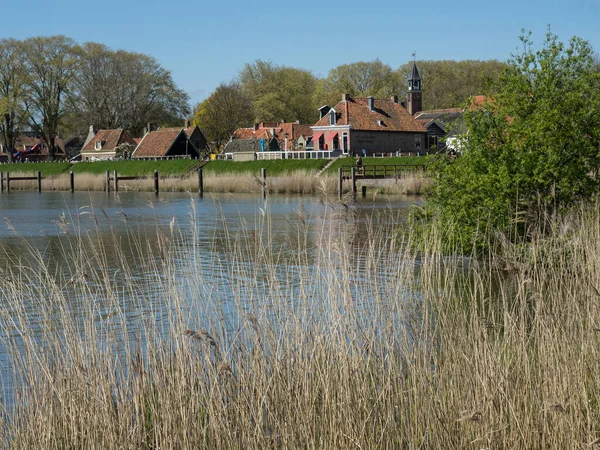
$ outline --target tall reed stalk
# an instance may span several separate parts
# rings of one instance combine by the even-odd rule
[[[316,227],[300,208],[284,240],[272,232],[268,209],[258,212],[255,222],[233,226],[225,220],[207,245],[192,221],[191,232],[173,224],[152,231],[131,229],[127,243],[111,232],[82,232],[76,218],[64,218],[63,252],[71,257],[71,266],[56,267],[40,253],[25,266],[15,259],[12,272],[3,274],[1,284],[3,345],[14,399],[5,398],[1,429],[6,448],[453,448],[580,448],[600,442],[599,382],[600,340],[600,231],[598,209],[576,211],[556,225],[555,234],[524,249],[506,245],[502,260],[493,254],[485,261],[441,255],[439,239],[432,233],[426,254],[414,254],[408,239],[394,238],[402,223],[390,210],[381,227],[373,226],[380,217],[359,225],[352,208],[331,207],[325,220]]]

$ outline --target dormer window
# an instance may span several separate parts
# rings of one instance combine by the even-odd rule
[[[335,110],[332,109],[329,113],[330,117],[330,125],[332,126],[336,124],[336,114]]]
[[[102,148],[102,142],[100,141],[95,141],[95,149],[97,150],[101,150]]]

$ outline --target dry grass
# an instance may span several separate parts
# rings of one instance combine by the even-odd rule
[[[131,232],[132,246],[146,263],[143,274],[130,267],[125,256],[116,257],[118,271],[108,263],[107,254],[122,254],[123,240],[109,234],[77,235],[75,223],[64,222],[73,266],[50,272],[42,256],[34,267],[18,266],[2,278],[2,324],[14,370],[17,398],[11,414],[3,414],[4,443],[11,448],[474,448],[584,448],[596,445],[600,436],[600,332],[600,218],[596,209],[578,212],[557,226],[555,237],[538,241],[526,251],[508,245],[501,261],[492,255],[485,262],[440,256],[434,236],[425,255],[415,255],[405,243],[389,239],[398,223],[390,216],[388,228],[376,233],[367,225],[368,240],[357,245],[352,210],[332,208],[318,235],[311,234],[302,210],[284,242],[272,239],[267,212],[240,230],[224,226],[209,250],[184,237],[174,224],[146,240]],[[130,308],[138,308],[140,314],[130,318]],[[35,321],[29,316],[33,304],[37,313]]]
[[[314,194],[324,192],[337,193],[337,175],[324,175],[318,176],[313,173],[294,172],[276,177],[267,178],[267,188],[269,193],[282,194]],[[205,192],[220,193],[262,193],[262,186],[263,180],[259,177],[250,174],[230,175],[209,175],[204,175],[204,186]],[[429,180],[418,174],[410,174],[397,180],[361,180],[357,183],[375,189],[376,194],[397,194],[420,195],[429,184]],[[198,179],[196,173],[186,177],[161,177],[159,187],[162,192],[198,192]],[[76,173],[74,180],[76,191],[103,191],[105,187],[105,175],[87,174]],[[42,179],[42,191],[70,191],[70,180],[69,173],[55,176],[49,176]],[[142,180],[128,181],[119,181],[119,191],[139,191],[152,192],[154,188],[154,183],[152,178]],[[37,190],[37,180],[11,182],[11,190]],[[15,173],[10,177],[31,176],[30,173]],[[350,182],[346,181],[343,188],[347,193],[351,188]],[[111,190],[115,186],[111,182]]]

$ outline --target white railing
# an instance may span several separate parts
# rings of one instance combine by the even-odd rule
[[[342,152],[331,150],[315,150],[313,151],[279,151],[257,152],[256,157],[257,160],[265,160],[288,159],[332,159],[338,156]]]

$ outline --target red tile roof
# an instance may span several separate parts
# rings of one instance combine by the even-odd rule
[[[183,129],[181,128],[164,128],[146,134],[136,148],[132,156],[135,157],[164,157],[167,153]]]
[[[134,145],[136,144],[134,139],[123,129],[110,129],[106,130],[99,130],[92,140],[91,140],[83,147],[82,152],[93,152],[95,151],[100,152],[113,151],[120,145],[127,143]],[[102,148],[97,150],[94,145],[98,141],[102,142]]]
[[[335,125],[350,125],[354,130],[377,131],[416,132],[427,133],[426,128],[414,119],[403,106],[389,99],[374,99],[374,111],[369,110],[368,98],[352,98],[348,100],[339,102],[333,109],[336,111],[336,121]],[[330,115],[326,114],[313,127],[326,127],[330,126]]]
[[[270,139],[274,137],[279,142],[280,148],[285,149],[285,135],[287,132],[288,144],[290,145],[301,137],[308,138],[313,134],[310,125],[293,122],[290,123],[264,122],[259,124],[256,131],[254,127],[250,128],[240,128],[235,131],[233,135],[233,139]]]
[[[48,148],[45,142],[40,138],[35,137],[31,136],[19,136],[15,143],[15,147],[16,151],[21,151],[25,149],[30,149],[35,146],[38,142],[42,141],[42,144],[35,153],[38,155],[44,155],[48,156],[49,154]],[[55,155],[59,156],[64,155],[64,140],[56,136],[55,140],[55,144],[58,148]],[[1,147],[4,149],[4,146]],[[5,154],[4,152],[1,154]]]

